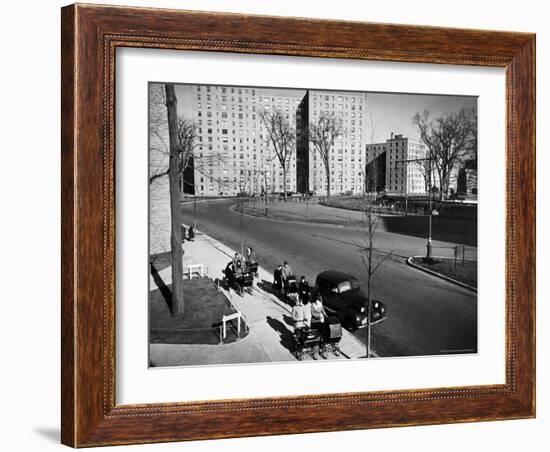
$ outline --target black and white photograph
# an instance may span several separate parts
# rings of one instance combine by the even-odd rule
[[[478,110],[477,96],[267,87],[148,82],[149,295],[149,367],[249,364],[476,354],[478,350]]]

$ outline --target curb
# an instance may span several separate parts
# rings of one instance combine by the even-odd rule
[[[406,263],[412,267],[425,272],[434,276],[442,279],[470,290],[477,293],[477,288],[439,273],[413,263],[412,260],[414,258],[421,258],[425,256],[412,256],[406,259]],[[438,257],[433,257],[436,259]]]

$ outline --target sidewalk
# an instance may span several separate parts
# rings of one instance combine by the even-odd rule
[[[218,345],[150,344],[150,359],[153,365],[158,366],[196,365],[234,363],[276,362],[295,361],[296,359],[292,352],[294,344],[293,331],[290,306],[270,292],[271,273],[260,267],[257,279],[251,295],[245,292],[242,298],[233,291],[229,294],[221,288],[234,305],[241,313],[250,329],[248,336],[232,344]],[[190,264],[204,264],[206,274],[214,280],[223,278],[222,270],[236,252],[207,235],[197,232],[194,242],[185,241],[184,270]],[[344,329],[340,344],[342,353],[338,358],[330,353],[328,359],[358,358],[365,356],[365,345]],[[167,285],[171,282],[171,267],[158,272]],[[152,281],[150,288],[157,288]]]

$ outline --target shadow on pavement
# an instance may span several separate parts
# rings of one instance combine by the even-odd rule
[[[150,261],[151,265],[154,265],[157,271],[161,271],[171,266],[171,253],[172,252],[168,251],[167,252],[150,255]]]
[[[274,296],[279,300],[285,304],[289,306],[293,306],[292,305],[289,299],[281,292],[273,288],[273,284],[265,280],[260,280],[262,281],[257,283],[257,287],[265,292],[270,294]]]
[[[154,282],[158,288],[162,296],[165,300],[171,312],[172,308],[172,296],[170,288],[165,284],[158,272],[153,263],[150,264],[151,270],[151,274],[153,278]]]
[[[288,350],[293,354],[295,347],[295,341],[293,332],[288,328],[286,324],[277,319],[267,315],[266,321],[279,335],[281,344]],[[285,323],[287,320],[291,318],[287,316],[284,316]]]

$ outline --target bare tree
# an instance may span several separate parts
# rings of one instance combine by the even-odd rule
[[[335,142],[338,137],[343,135],[344,132],[341,120],[334,115],[334,113],[322,112],[317,122],[311,122],[309,129],[309,138],[315,149],[319,154],[323,162],[325,168],[327,187],[327,199],[330,199],[331,191],[330,154]]]
[[[376,210],[372,196],[365,209],[364,224],[365,222],[365,244],[358,246],[361,253],[362,264],[367,276],[366,293],[367,291],[367,304],[366,309],[367,321],[366,332],[367,330],[366,353],[368,359],[371,355],[372,321],[373,295],[376,284],[376,274],[384,262],[394,253],[391,251],[383,251],[376,248],[375,243],[375,238],[380,219],[380,212]]]
[[[178,117],[176,112],[176,124],[174,134],[176,147],[174,151],[176,154],[174,171],[178,172],[180,179],[192,159],[198,160],[195,154],[195,150],[198,145],[197,140],[198,136],[196,124],[192,120],[182,117]],[[156,169],[154,173],[150,175],[149,180],[150,183],[157,179],[165,176],[169,176],[172,151],[170,144],[167,145],[158,130],[151,131],[157,136],[158,140],[162,145],[162,148],[156,147],[152,148],[153,151],[165,154],[169,157],[167,164]],[[166,100],[167,110],[169,110],[168,105],[168,90],[166,87]],[[169,136],[171,139],[170,130],[170,119],[168,119],[169,127]],[[164,86],[168,87],[169,83]]]
[[[173,84],[165,84],[169,137],[169,144],[170,154],[168,171],[170,196],[171,230],[171,257],[172,279],[171,311],[173,315],[180,315],[184,313],[183,285],[182,245],[181,214],[180,206],[181,198],[179,184],[182,162],[182,150],[179,140],[179,136],[177,110],[177,100]]]
[[[373,187],[367,199],[363,192],[362,211],[362,216],[365,227],[365,246],[360,246],[362,263],[367,276],[367,304],[366,308],[367,314],[367,327],[366,358],[371,357],[372,321],[372,314],[373,294],[376,280],[375,276],[377,272],[386,259],[393,253],[391,252],[382,252],[375,247],[375,236],[380,220],[380,212],[375,205],[378,187],[380,183],[379,176],[380,155],[375,150],[373,154],[373,159],[367,163],[365,170],[364,193],[367,189],[367,184]],[[376,129],[380,120],[374,122],[372,111],[368,107],[368,111],[370,126],[370,141],[372,146],[374,144]]]
[[[287,174],[291,159],[296,147],[296,130],[289,122],[283,112],[274,107],[273,110],[269,111],[264,109],[259,112],[260,118],[266,130],[266,143],[272,146],[283,172],[283,179],[284,199],[286,202],[287,196]]]
[[[442,200],[448,195],[452,171],[473,155],[477,155],[477,120],[475,111],[463,108],[458,112],[445,114],[431,121],[429,111],[424,111],[422,115],[418,112],[413,119],[413,123],[418,127],[421,138],[427,147],[430,158],[431,157],[436,174],[436,181],[439,185],[440,200]]]
[[[433,179],[431,176],[431,169],[430,165],[433,165],[429,159],[424,158],[417,161],[413,162],[421,174],[424,182],[425,193],[428,194],[429,190],[433,190],[433,185],[431,188],[430,186]],[[428,156],[430,155],[428,152]]]
[[[473,108],[465,111],[468,119],[468,123],[467,126],[470,132],[469,136],[469,140],[467,154],[469,158],[477,160],[478,144],[478,126],[477,109]]]
[[[363,193],[368,192],[376,194],[378,191],[379,184],[385,185],[385,181],[380,181],[379,176],[380,164],[379,160],[380,154],[374,146],[376,130],[382,118],[379,118],[375,123],[371,108],[367,104],[366,109],[368,116],[370,128],[370,145],[372,146],[373,152],[371,156],[371,160],[365,162],[364,173],[364,188]],[[365,204],[363,200],[363,214],[365,211]]]

